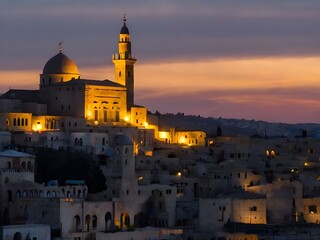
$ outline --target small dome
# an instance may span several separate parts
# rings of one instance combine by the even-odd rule
[[[45,65],[43,69],[43,74],[78,74],[78,69],[76,65],[73,60],[72,60],[61,52],[60,52],[49,60]]]
[[[126,23],[124,23],[123,27],[121,29],[120,34],[129,34],[129,31],[126,25]]]
[[[123,134],[119,134],[115,136],[114,139],[114,144],[117,145],[133,145],[133,141],[132,140],[129,136]]]

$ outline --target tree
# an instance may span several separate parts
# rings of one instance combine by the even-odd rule
[[[219,125],[218,124],[217,131],[217,137],[222,137],[222,131]]]
[[[58,150],[43,148],[39,148],[36,152],[37,171],[36,176],[36,181],[41,183],[43,182],[47,182],[51,180],[57,180],[60,184],[64,183],[66,179],[80,180],[84,180],[87,186],[90,193],[96,193],[105,190],[106,188],[105,182],[106,180],[103,174],[98,165],[95,164],[93,157],[88,154],[78,151]]]

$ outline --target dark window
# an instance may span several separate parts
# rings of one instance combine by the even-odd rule
[[[317,205],[309,205],[309,213],[317,213]]]
[[[98,110],[95,110],[94,115],[94,120],[97,121],[98,121]]]
[[[248,209],[251,211],[257,211],[257,207],[255,206],[251,207]]]
[[[104,122],[107,122],[107,111],[106,110],[103,112],[104,116]]]
[[[116,111],[116,122],[119,122],[120,119],[119,115],[119,111]]]

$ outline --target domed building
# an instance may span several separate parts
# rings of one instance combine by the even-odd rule
[[[40,76],[39,86],[39,90],[18,90],[12,89],[0,96],[0,130],[19,131],[63,129],[70,127],[105,125],[130,125],[144,127],[146,123],[146,116],[147,112],[146,108],[134,105],[134,65],[136,61],[132,54],[129,30],[126,24],[125,18],[119,35],[118,52],[112,56],[112,60],[115,66],[115,81],[107,80],[95,80],[82,78],[74,61],[63,53],[62,43],[59,43],[60,48],[58,53],[47,61]]]
[[[72,79],[76,79],[80,78],[80,74],[78,73],[78,69],[74,61],[62,53],[62,47],[60,47],[60,52],[49,60],[45,65],[43,69],[43,73],[41,74],[40,75],[40,89],[43,85],[50,84],[61,82],[68,81]]]

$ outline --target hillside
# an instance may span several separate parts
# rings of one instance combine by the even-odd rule
[[[256,135],[264,137],[265,136],[271,137],[280,136],[289,137],[302,136],[305,129],[308,137],[314,137],[320,133],[320,124],[308,123],[298,124],[276,123],[271,123],[263,121],[250,120],[240,119],[228,119],[218,118],[218,119],[210,117],[206,118],[199,116],[190,115],[186,116],[182,113],[172,114],[171,113],[161,114],[157,112],[156,114],[159,118],[159,129],[171,128],[195,130],[201,130],[205,131],[209,135],[216,135],[217,127],[220,126],[223,135],[240,136],[249,136]]]

